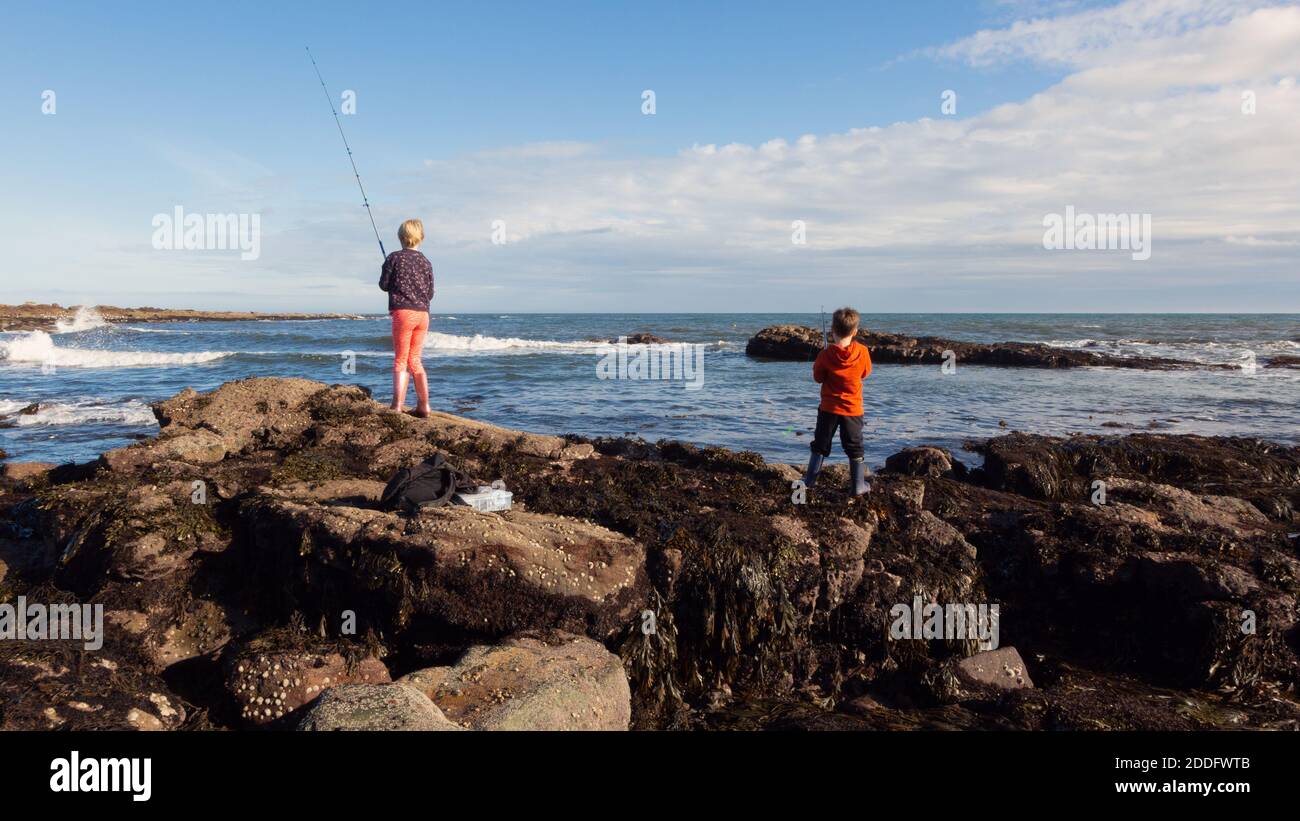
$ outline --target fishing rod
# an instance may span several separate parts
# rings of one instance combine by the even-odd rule
[[[357,182],[363,198],[363,204],[367,211],[377,240],[381,251],[381,255],[386,259],[387,255],[375,222],[353,155],[341,125],[341,121],[338,114],[333,105],[333,100],[326,86],[318,66],[308,47],[305,47],[317,75],[346,150]]]
[[[824,350],[827,345],[827,340],[825,328],[825,318],[824,305],[820,306],[821,324],[821,349]],[[815,360],[818,354],[817,353],[813,353],[811,358]]]

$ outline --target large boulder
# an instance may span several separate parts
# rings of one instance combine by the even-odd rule
[[[631,717],[630,687],[619,658],[591,639],[554,632],[545,636],[512,638],[499,645],[471,647],[454,666],[429,668],[406,675],[398,681],[427,694],[449,719],[465,727],[481,730],[627,730]]]
[[[301,731],[457,731],[463,729],[446,718],[424,693],[402,684],[388,683],[384,684],[348,684],[326,690],[305,712],[296,728]]]

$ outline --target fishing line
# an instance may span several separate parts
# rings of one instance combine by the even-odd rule
[[[332,97],[329,93],[318,66],[307,46],[306,50],[320,82],[344,145],[363,199],[363,204],[367,211],[383,257],[387,257],[377,226],[354,159],[352,151],[342,128],[339,116],[334,107]]]

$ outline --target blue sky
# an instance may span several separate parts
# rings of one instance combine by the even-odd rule
[[[358,113],[342,118],[388,246],[404,217],[424,218],[438,281],[437,311],[761,311],[852,301],[867,310],[1299,310],[1297,226],[1300,10],[1257,2],[1146,0],[1142,3],[990,2],[966,3],[592,3],[403,4],[379,8],[360,3],[12,4],[0,40],[0,103],[5,109],[0,211],[0,300],[262,309],[383,310],[374,281],[378,254],[332,120],[302,46],[310,44],[334,96],[355,90]],[[1120,251],[1045,251],[1041,219],[1068,206],[1083,212],[1151,213],[1153,258],[1139,263]],[[152,246],[152,217],[178,206],[188,213],[253,213],[261,220],[260,257],[245,261],[228,251],[163,251]],[[1247,118],[1237,102],[1247,89],[1260,108]],[[946,88],[958,94],[955,114],[939,109]],[[644,89],[655,91],[656,113],[641,113]],[[56,114],[40,111],[46,89],[56,92]],[[505,223],[506,244],[490,241],[495,219]],[[790,241],[795,220],[805,225],[805,244]]]

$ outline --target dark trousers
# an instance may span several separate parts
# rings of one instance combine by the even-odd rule
[[[847,456],[852,460],[860,460],[864,457],[863,438],[863,416],[848,416],[831,413],[819,409],[818,413],[814,438],[810,445],[812,451],[827,457],[831,454],[833,437],[838,428],[841,444]]]

